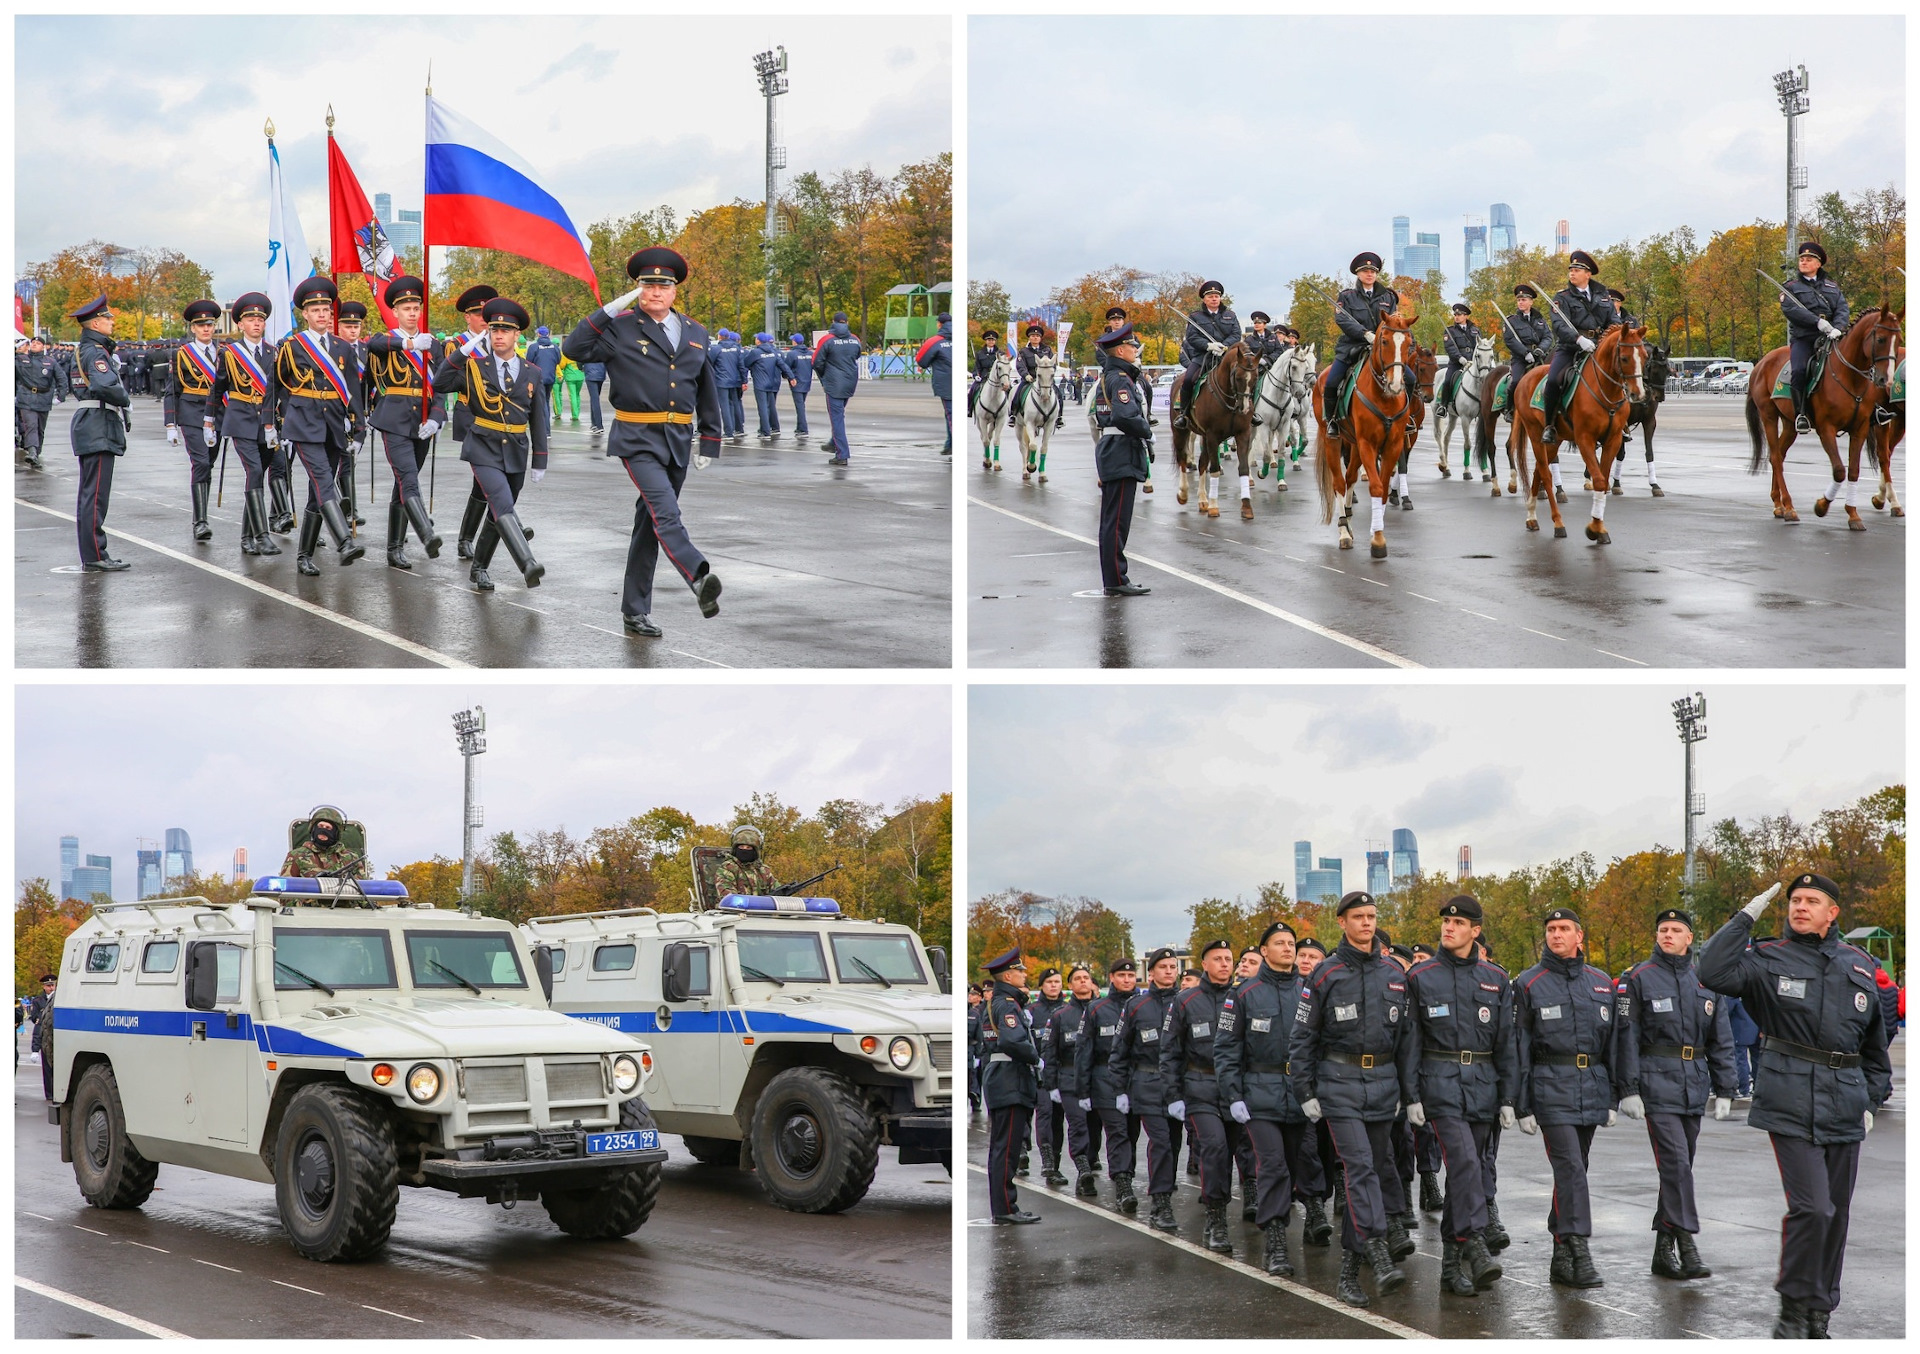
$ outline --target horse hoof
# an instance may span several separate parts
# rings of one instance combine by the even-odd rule
[[[1891,516],[1895,518],[1904,518],[1904,509],[1897,506],[1891,510]]]
[[[1154,492],[1154,487],[1150,482],[1143,485],[1143,492],[1150,494]]]
[[[1800,521],[1796,510],[1788,509],[1779,514],[1783,522],[1790,524],[1794,524]]]
[[[1664,490],[1657,484],[1651,485],[1651,496],[1657,498],[1661,498],[1665,497]]]
[[[1443,478],[1451,478],[1451,472],[1449,468],[1443,465],[1439,469]],[[1463,471],[1463,479],[1471,479],[1471,473],[1467,471]]]
[[[1353,549],[1353,541],[1351,537],[1343,535],[1340,539],[1338,549],[1346,551]]]
[[[1282,493],[1288,492],[1289,486],[1285,480],[1280,480],[1275,487],[1275,492]]]
[[[1217,519],[1220,514],[1217,504],[1209,504],[1206,509],[1207,515],[1210,519]]]
[[[1032,481],[1032,473],[1029,471],[1023,471],[1022,479],[1024,484]]]
[[[983,472],[990,472],[993,468],[992,462],[990,460],[983,458]]]
[[[1388,498],[1389,504],[1398,504],[1400,501],[1400,494],[1397,488],[1390,490]]]
[[[1176,500],[1178,504],[1183,505],[1187,504],[1187,494],[1185,489],[1182,488],[1176,491]]]
[[[1610,537],[1604,528],[1597,528],[1590,523],[1585,529],[1585,533],[1588,539],[1598,544],[1610,544]]]
[[[1847,526],[1848,530],[1864,532],[1866,528],[1864,521],[1860,518],[1855,509],[1848,507],[1847,512],[1848,519]]]
[[[1510,478],[1507,488],[1507,493],[1512,494],[1517,494],[1517,481]]]
[[[1462,476],[1463,482],[1470,482],[1473,478],[1471,471],[1463,470]]]
[[[1565,539],[1567,536],[1567,531],[1563,524],[1555,527],[1554,534],[1556,539]]]
[[[1047,477],[1045,473],[1040,473],[1038,476],[1038,482],[1042,484],[1047,483]]]
[[[1002,464],[996,461],[992,467],[995,473],[1001,473],[1004,468]]]
[[[1537,520],[1529,519],[1525,524],[1527,530],[1531,532],[1539,532],[1539,524]]]
[[[1556,487],[1555,492],[1558,503],[1564,503],[1568,502],[1566,492],[1563,487]]]
[[[1241,502],[1241,516],[1242,520],[1250,521],[1254,519],[1254,515],[1253,506],[1250,500],[1244,499]]]
[[[1592,488],[1590,479],[1583,477],[1582,486],[1583,491],[1591,492]]]
[[[1370,543],[1370,556],[1375,559],[1385,559],[1388,555],[1388,546],[1383,542]]]
[[[1611,488],[1611,494],[1617,496],[1623,495],[1624,491],[1622,486],[1619,482],[1615,482]]]
[[[1881,510],[1884,506],[1884,498],[1880,495],[1876,494],[1871,500],[1871,504],[1875,510]]]
[[[1830,501],[1823,497],[1815,499],[1814,511],[1817,518],[1824,518],[1826,515],[1830,506]]]
[[[1498,498],[1502,496],[1502,492],[1498,485],[1494,484],[1491,491],[1491,497]]]
[[[1410,495],[1402,497],[1400,505],[1403,511],[1412,511],[1414,506],[1411,501]]]

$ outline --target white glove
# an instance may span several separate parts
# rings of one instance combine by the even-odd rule
[[[1168,1115],[1175,1120],[1185,1121],[1185,1105],[1183,1100],[1170,1102],[1167,1108]]]
[[[1078,1101],[1078,1105],[1083,1113],[1092,1111],[1092,1101],[1088,1098],[1083,1098]]]
[[[1062,1104],[1062,1098],[1061,1093],[1057,1088],[1049,1091],[1049,1097],[1052,1102],[1056,1104]]]
[[[1310,1121],[1319,1121],[1322,1117],[1322,1111],[1320,1103],[1317,1098],[1311,1098],[1303,1103],[1302,1110]]]
[[[1732,1107],[1732,1099],[1725,1097],[1717,1097],[1714,1101],[1713,1117],[1717,1121],[1726,1120],[1730,1115]]]
[[[485,331],[468,336],[460,342],[460,351],[467,356],[476,356],[490,347],[490,337]]]
[[[165,430],[166,440],[169,445],[180,445],[180,436],[178,426],[171,424],[167,424]]]
[[[1771,901],[1781,892],[1781,886],[1777,881],[1767,891],[1751,900],[1742,910],[1747,915],[1756,923]]]
[[[1365,341],[1370,345],[1375,344],[1377,336],[1375,331],[1367,331],[1364,336]]]
[[[218,446],[218,435],[212,423],[204,423],[202,428],[205,444],[209,449]]]
[[[1865,1132],[1870,1133],[1873,1126],[1874,1117],[1872,1111],[1866,1111],[1864,1117],[1864,1128]]]
[[[422,331],[406,342],[406,346],[414,351],[424,353],[432,351],[435,345],[435,338],[430,334]]]
[[[1234,1121],[1243,1125],[1249,1123],[1251,1118],[1250,1111],[1244,1101],[1237,1100],[1230,1105],[1230,1114]]]
[[[1596,346],[1593,340],[1585,336],[1582,336],[1577,339],[1577,346],[1584,352],[1591,353],[1595,351]]]
[[[546,473],[545,469],[536,467],[530,470],[530,477],[532,482],[538,484],[543,478]]]
[[[1616,1125],[1618,1117],[1617,1111],[1610,1109],[1606,1121],[1605,1126],[1611,1128]]]
[[[696,454],[693,459],[694,466],[698,469],[704,470],[711,462],[713,458],[702,454]]]
[[[1517,1124],[1521,1132],[1530,1136],[1538,1134],[1538,1124],[1533,1114],[1518,1119]]]
[[[361,441],[358,439],[350,439],[347,446],[348,457],[353,457],[357,456],[361,448]]]
[[[276,428],[269,424],[263,431],[266,446],[271,450],[277,450],[279,443],[279,436]]]
[[[610,318],[616,317],[625,311],[635,303],[642,289],[637,287],[610,302],[604,307],[604,313]]]
[[[1217,341],[1210,341],[1207,346],[1207,350],[1210,355],[1219,356],[1223,354],[1225,350],[1225,346],[1221,343]]]
[[[1643,1120],[1645,1115],[1644,1101],[1641,1096],[1634,1094],[1623,1098],[1619,1103],[1619,1111],[1626,1114],[1630,1118],[1637,1121]]]
[[[1116,1096],[1116,1107],[1122,1114],[1130,1114],[1130,1098],[1128,1094],[1123,1093]]]
[[[1422,1102],[1414,1102],[1407,1106],[1407,1118],[1410,1125],[1417,1128],[1426,1126],[1427,1116]]]
[[[441,425],[436,419],[429,419],[419,425],[416,435],[418,440],[429,440],[436,435]]]
[[[1830,339],[1839,338],[1839,330],[1826,319],[1820,319],[1817,323],[1817,327],[1820,333]]]
[[[1502,1129],[1513,1129],[1516,1125],[1515,1111],[1512,1106],[1501,1106],[1499,1110],[1499,1124]]]

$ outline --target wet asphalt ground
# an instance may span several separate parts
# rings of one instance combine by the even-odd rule
[[[272,1186],[164,1165],[149,1203],[137,1210],[101,1211],[85,1205],[45,1116],[38,1066],[24,1057],[15,1078],[15,1338],[185,1336],[201,1338],[658,1338],[860,1337],[946,1339],[952,1331],[951,1183],[938,1165],[900,1167],[885,1150],[873,1187],[861,1204],[838,1216],[802,1216],[768,1204],[752,1174],[699,1166],[672,1135],[662,1135],[672,1154],[653,1215],[635,1236],[616,1242],[579,1242],[557,1231],[536,1201],[510,1211],[429,1189],[402,1189],[396,1228],[382,1256],[356,1264],[319,1264],[298,1257],[280,1229]],[[74,1299],[105,1308],[110,1315],[75,1306]]]
[[[1802,521],[1790,526],[1773,520],[1766,473],[1753,477],[1739,398],[1677,393],[1663,405],[1654,444],[1663,499],[1650,498],[1639,431],[1624,461],[1623,495],[1608,499],[1608,547],[1583,539],[1591,502],[1576,452],[1562,453],[1567,539],[1556,540],[1544,501],[1538,534],[1524,530],[1525,502],[1506,495],[1504,426],[1498,440],[1503,498],[1493,499],[1479,469],[1463,482],[1457,441],[1449,480],[1439,476],[1433,434],[1423,430],[1408,473],[1415,509],[1387,511],[1388,559],[1369,558],[1365,496],[1355,514],[1356,549],[1339,551],[1335,527],[1321,525],[1312,446],[1290,473],[1287,493],[1255,477],[1253,522],[1241,521],[1236,476],[1222,476],[1218,520],[1175,502],[1177,482],[1165,418],[1157,432],[1153,495],[1138,494],[1129,550],[1133,580],[1153,588],[1150,597],[1104,598],[1095,546],[1099,504],[1084,406],[1071,406],[1048,454],[1048,484],[1022,484],[1018,445],[1009,431],[998,473],[983,472],[977,431],[968,424],[968,658],[974,667],[1579,667],[1903,667],[1905,650],[1904,521],[1869,506],[1878,478],[1865,449],[1857,505],[1868,530],[1849,533],[1839,508],[1817,520],[1813,502],[1828,484],[1825,455],[1805,437],[1788,452],[1787,479]],[[1895,487],[1905,503],[1905,456],[1895,455]]]
[[[117,463],[108,526],[113,553],[134,566],[124,574],[79,573],[74,516],[79,472],[68,431],[73,405],[57,405],[46,429],[45,471],[29,472],[16,455],[16,661],[19,667],[945,667],[952,657],[952,481],[939,402],[924,383],[864,382],[849,407],[850,467],[828,466],[826,402],[817,390],[809,401],[809,438],[793,437],[790,400],[782,409],[782,437],[761,443],[750,406],[746,434],[706,470],[690,470],[681,504],[690,534],[725,585],[719,617],[706,620],[664,556],[657,569],[654,618],[665,638],[635,639],[622,632],[620,593],[636,495],[586,420],[557,423],[547,478],[525,490],[520,506],[547,574],[538,589],[526,589],[502,546],[490,570],[497,592],[474,592],[453,546],[472,478],[450,437],[440,437],[433,520],[446,542],[437,561],[409,534],[410,573],[385,565],[386,504],[393,480],[378,445],[361,449],[358,477],[366,557],[342,569],[329,542],[316,553],[317,579],[296,574],[293,536],[276,536],[280,557],[244,557],[238,547],[244,470],[229,452],[223,506],[211,509],[212,541],[193,542],[186,454],[164,442],[159,400],[135,396],[130,451]],[[305,473],[295,468],[295,502],[305,504]]]
[[[1713,1277],[1680,1283],[1651,1276],[1651,1216],[1657,1181],[1645,1126],[1625,1119],[1595,1134],[1589,1177],[1594,1226],[1590,1249],[1606,1286],[1589,1291],[1550,1286],[1551,1240],[1544,1227],[1553,1183],[1540,1139],[1509,1130],[1502,1135],[1497,1200],[1513,1244],[1499,1256],[1505,1276],[1473,1298],[1441,1296],[1439,1214],[1418,1213],[1417,1252],[1400,1263],[1409,1282],[1360,1312],[1334,1297],[1341,1259],[1337,1227],[1330,1247],[1303,1246],[1298,1208],[1289,1225],[1292,1280],[1269,1278],[1260,1267],[1263,1235],[1241,1219],[1238,1189],[1229,1210],[1234,1257],[1217,1257],[1199,1246],[1204,1218],[1195,1178],[1181,1172],[1174,1200],[1178,1237],[1146,1229],[1147,1195],[1135,1220],[1118,1213],[1103,1166],[1096,1200],[1082,1200],[1039,1184],[1039,1156],[1018,1184],[1020,1204],[1043,1219],[1029,1226],[995,1226],[987,1221],[985,1113],[969,1122],[967,1327],[974,1338],[1072,1336],[1091,1339],[1192,1337],[1218,1338],[1765,1338],[1779,1307],[1774,1284],[1784,1203],[1767,1135],[1745,1125],[1748,1102],[1739,1100],[1728,1122],[1703,1122],[1694,1176],[1702,1226],[1697,1245]],[[1853,1204],[1841,1307],[1831,1321],[1835,1338],[1905,1337],[1904,1037],[1894,1043],[1895,1094],[1865,1142]],[[1375,1293],[1370,1270],[1362,1286]]]

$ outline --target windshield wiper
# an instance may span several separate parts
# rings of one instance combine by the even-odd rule
[[[335,989],[323,983],[289,964],[276,958],[274,962],[276,969],[283,969],[297,978],[307,983],[310,988],[320,990],[331,996],[337,995]]]
[[[858,966],[886,988],[890,989],[894,984],[874,968],[856,955],[850,955],[852,962]]]
[[[749,965],[741,964],[741,970],[744,976],[752,979],[774,983],[777,987],[785,987],[785,981],[763,972]]]
[[[426,961],[430,966],[451,977],[476,995],[484,995],[481,989],[475,984],[454,970],[436,960],[430,958]]]

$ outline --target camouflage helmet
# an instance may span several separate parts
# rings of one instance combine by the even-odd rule
[[[750,824],[735,828],[730,838],[732,846],[750,845],[758,849],[764,848],[764,839],[761,830]]]
[[[313,808],[308,815],[308,820],[310,824],[314,821],[323,819],[339,826],[344,826],[347,820],[343,812],[333,805],[323,804]]]

